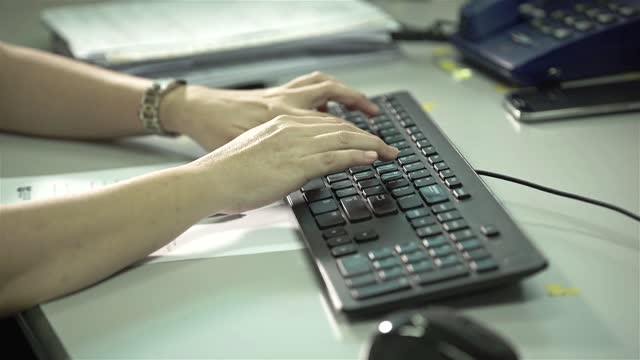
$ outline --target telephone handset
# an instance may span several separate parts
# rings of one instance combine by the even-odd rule
[[[458,32],[450,38],[453,44],[467,60],[512,83],[525,86],[538,85],[636,71],[640,70],[640,0],[472,0],[461,9]]]

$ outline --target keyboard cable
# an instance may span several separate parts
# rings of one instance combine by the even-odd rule
[[[477,175],[491,177],[520,184],[526,186],[534,188],[538,190],[584,202],[603,207],[620,213],[640,222],[640,216],[633,213],[620,207],[597,200],[574,194],[554,189],[510,176],[488,171],[474,169]]]

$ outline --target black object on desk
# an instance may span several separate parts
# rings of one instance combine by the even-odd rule
[[[476,0],[470,2],[461,9],[458,32],[450,38],[462,55],[471,62],[512,83],[528,86],[615,74],[640,70],[640,43],[637,38],[640,28],[640,0],[554,0]]]
[[[517,226],[450,141],[408,93],[400,92],[372,98],[382,109],[381,114],[369,119],[359,112],[351,112],[340,106],[330,107],[331,112],[352,122],[357,126],[380,136],[385,142],[401,150],[397,161],[377,162],[370,166],[358,166],[313,180],[287,197],[300,224],[308,247],[326,287],[333,309],[353,315],[392,310],[402,306],[419,303],[515,281],[545,268],[548,263]]]
[[[446,360],[517,360],[518,356],[513,346],[505,339],[489,328],[451,309],[442,307],[434,307],[421,311],[408,311],[392,314],[379,324],[371,340],[362,353],[364,360],[411,360],[415,359]]]

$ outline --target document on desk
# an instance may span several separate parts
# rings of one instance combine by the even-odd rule
[[[278,202],[265,207],[235,215],[225,215],[215,214],[194,225],[164,247],[150,255],[141,264],[247,254],[300,249],[304,247],[297,221],[289,206],[283,202]],[[0,178],[0,203],[4,204],[68,196],[105,187],[129,178],[182,164],[178,163],[73,173],[59,175]]]
[[[247,55],[246,51],[278,46],[278,51],[313,48],[330,52],[345,51],[352,47],[365,46],[375,47],[392,44],[389,31],[398,28],[398,24],[388,15],[373,5],[361,0],[343,0],[339,1],[190,1],[112,1],[100,3],[62,6],[46,9],[42,15],[43,22],[59,37],[64,40],[71,55],[77,58],[108,66],[117,64],[154,61],[178,58],[191,58],[205,54],[215,54],[215,59],[219,60],[221,55]]]

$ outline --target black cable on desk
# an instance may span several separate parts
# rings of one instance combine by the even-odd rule
[[[640,216],[633,213],[620,207],[597,200],[566,192],[539,185],[528,181],[505,175],[483,170],[474,170],[478,175],[491,177],[507,181],[534,188],[538,190],[584,202],[599,206],[618,212],[631,218],[637,221],[640,221]]]
[[[425,28],[420,28],[404,25],[398,30],[391,33],[392,40],[403,41],[448,41],[450,36],[455,32],[456,23],[448,20],[436,20],[433,24]]]

